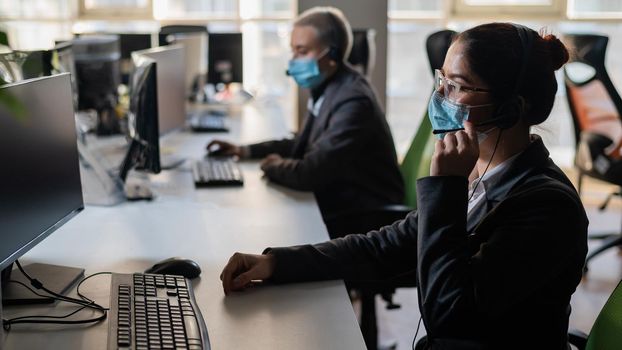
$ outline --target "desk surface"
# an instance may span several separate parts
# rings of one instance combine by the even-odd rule
[[[239,188],[207,189],[195,190],[188,162],[180,168],[151,176],[152,187],[158,196],[153,202],[128,202],[112,207],[89,207],[30,251],[22,260],[84,267],[87,274],[105,271],[128,273],[144,270],[155,262],[173,256],[191,258],[199,263],[203,271],[201,277],[193,281],[196,298],[208,328],[212,349],[365,349],[364,343],[343,282],[333,281],[275,286],[263,286],[225,297],[218,276],[233,251],[259,253],[266,247],[319,242],[329,238],[312,194],[293,191],[269,183],[263,178],[257,162],[241,162],[245,185]],[[280,110],[274,108],[247,106],[240,115],[229,117],[231,132],[227,134],[194,134],[180,132],[169,135],[163,140],[163,149],[188,158],[203,157],[205,144],[214,137],[245,143],[288,135]],[[69,326],[17,325],[7,335],[4,346],[8,349],[72,349],[106,349],[108,322],[89,327]],[[81,291],[104,305],[108,305],[109,277],[97,276],[83,284]],[[5,317],[20,314],[61,314],[73,308],[69,306],[58,306],[52,311],[46,307],[4,308]]]

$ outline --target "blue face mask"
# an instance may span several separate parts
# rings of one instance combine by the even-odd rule
[[[329,51],[327,50],[317,58],[301,58],[291,59],[288,63],[287,75],[292,76],[298,85],[303,88],[312,89],[320,85],[325,80],[325,76],[319,69],[318,61]]]
[[[437,138],[442,139],[447,132],[437,132],[441,130],[450,130],[454,131],[464,129],[464,121],[467,121],[469,117],[470,109],[474,107],[486,107],[493,106],[489,104],[474,106],[470,106],[449,100],[437,91],[432,94],[428,107],[428,116]],[[483,132],[477,132],[478,138],[478,142],[483,142],[490,130]],[[483,123],[478,125],[484,125],[489,123]],[[494,125],[491,130],[495,128]]]

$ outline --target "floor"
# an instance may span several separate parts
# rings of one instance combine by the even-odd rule
[[[613,249],[594,259],[590,265],[590,269],[578,287],[572,298],[572,312],[570,320],[570,327],[588,333],[599,311],[610,294],[622,277],[622,257],[618,249]],[[380,344],[385,346],[396,345],[395,349],[403,350],[410,349],[420,315],[418,311],[416,289],[401,289],[395,294],[394,302],[400,304],[402,308],[395,310],[386,310],[384,301],[378,297],[377,306]],[[590,222],[589,234],[596,234],[601,232],[618,230],[622,222],[622,199],[618,198],[612,199],[606,211],[600,212],[598,208],[607,195],[616,188],[599,181],[587,179],[583,183],[582,197]],[[570,178],[574,181],[576,177],[572,169],[566,171]],[[426,333],[422,326],[417,336],[417,340]],[[596,240],[590,240],[590,248],[600,243]]]

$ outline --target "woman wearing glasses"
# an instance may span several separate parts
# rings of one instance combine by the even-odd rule
[[[568,60],[568,51],[554,35],[542,36],[529,28],[509,23],[493,23],[477,26],[458,35],[449,49],[442,69],[436,72],[436,88],[429,102],[429,116],[437,138],[429,176],[417,181],[418,209],[403,220],[369,233],[349,236],[319,244],[267,249],[262,255],[234,254],[221,275],[225,293],[245,288],[254,280],[263,279],[279,283],[339,278],[356,281],[387,280],[413,270],[417,271],[419,307],[427,334],[426,349],[568,349],[567,334],[571,296],[579,282],[587,249],[586,236],[588,220],[580,200],[572,184],[552,161],[540,137],[530,134],[530,127],[544,122],[550,114],[557,88],[554,72]],[[526,330],[529,340],[520,336]]]

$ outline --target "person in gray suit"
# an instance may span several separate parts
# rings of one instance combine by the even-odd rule
[[[402,204],[404,195],[404,184],[398,165],[392,136],[383,111],[372,88],[366,78],[352,68],[346,61],[352,45],[352,34],[349,23],[340,10],[330,7],[312,8],[301,14],[295,22],[291,37],[292,58],[289,63],[287,72],[301,88],[310,89],[311,97],[308,102],[308,113],[301,132],[292,139],[275,140],[244,146],[235,145],[217,139],[208,144],[208,151],[223,155],[233,155],[242,158],[263,158],[261,168],[271,181],[293,189],[314,192],[324,219],[330,218],[344,211],[370,208],[392,204]]]

